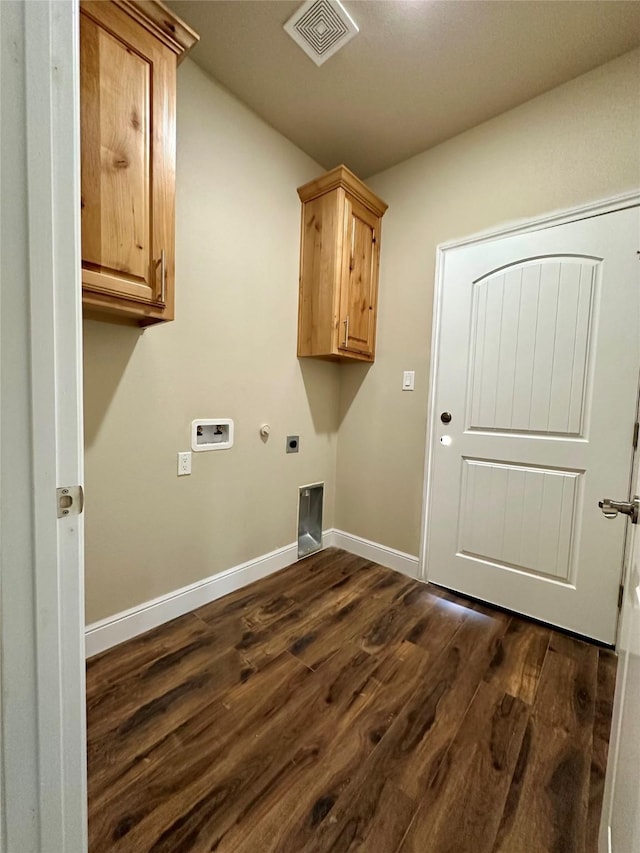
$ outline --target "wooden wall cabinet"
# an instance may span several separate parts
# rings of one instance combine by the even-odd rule
[[[174,248],[176,129],[175,124],[176,64],[199,37],[161,3],[150,0],[80,0],[80,26],[81,202],[83,302],[86,315],[123,320],[145,325],[174,319]]]
[[[335,360],[374,361],[375,347],[381,220],[388,206],[370,190],[345,166],[340,166],[317,179],[297,189],[302,204],[301,252],[298,327],[298,357],[314,356]]]

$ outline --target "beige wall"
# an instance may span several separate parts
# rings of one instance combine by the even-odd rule
[[[415,555],[419,549],[435,254],[437,244],[516,220],[570,207],[640,187],[640,51],[636,50],[367,181],[390,206],[383,222],[377,359],[371,368],[349,367],[342,374],[336,510],[336,527]],[[404,369],[416,370],[416,392],[401,392],[401,377]]]
[[[296,329],[300,207],[295,187],[321,174],[321,168],[219,87],[190,61],[183,63],[178,74],[177,320],[145,331],[98,322],[85,322],[86,514],[86,616],[89,623],[288,544],[296,539],[297,485],[325,480],[325,527],[333,524],[339,374],[337,365],[296,359]],[[205,416],[234,418],[236,434],[233,450],[193,454],[193,475],[176,477],[176,452],[190,449],[190,420]],[[286,433],[301,434],[300,454],[284,455]],[[271,438],[263,445],[258,433],[263,421],[272,424]]]

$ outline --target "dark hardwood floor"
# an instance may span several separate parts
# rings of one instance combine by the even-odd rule
[[[555,631],[463,599],[335,549],[327,550],[90,660],[87,667],[90,851],[247,853],[360,850],[369,853],[485,853],[596,853],[616,665],[615,655]]]

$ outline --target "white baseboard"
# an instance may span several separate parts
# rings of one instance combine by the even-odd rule
[[[383,566],[391,568],[413,578],[418,578],[419,572],[419,561],[418,557],[388,547],[337,529],[329,531],[331,538],[331,544],[336,547],[341,548],[353,554],[375,562]]]
[[[85,630],[85,653],[88,658],[156,627],[293,564],[297,559],[297,542],[286,546],[205,579],[88,625]],[[418,571],[418,558],[403,553],[335,529],[323,531],[323,547],[338,547],[354,554],[389,567],[415,578]]]
[[[88,658],[243,587],[290,565],[297,560],[297,542],[264,555],[132,608],[88,625],[85,630],[85,653]],[[328,546],[323,533],[323,547]]]

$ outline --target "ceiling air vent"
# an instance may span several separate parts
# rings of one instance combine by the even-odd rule
[[[285,24],[284,29],[315,63],[319,66],[332,56],[358,33],[358,27],[338,0],[307,0]]]

